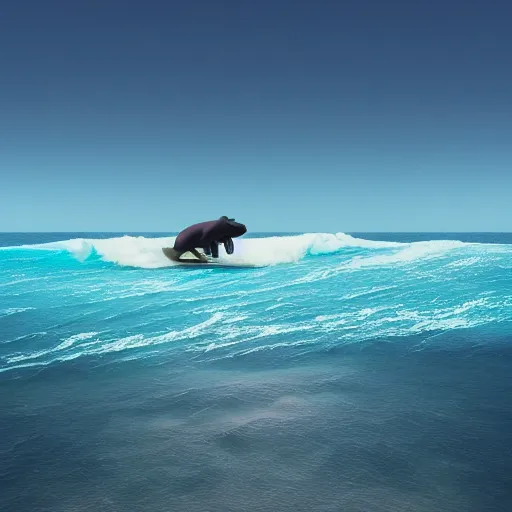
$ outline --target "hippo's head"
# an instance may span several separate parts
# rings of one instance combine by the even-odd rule
[[[245,225],[240,223],[236,222],[234,218],[230,218],[223,216],[219,219],[223,224],[223,230],[226,236],[231,238],[235,238],[241,236],[247,232],[247,229]]]

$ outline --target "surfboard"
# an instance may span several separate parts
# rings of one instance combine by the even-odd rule
[[[264,265],[258,265],[254,264],[237,262],[229,263],[224,263],[210,262],[206,263],[198,262],[200,263],[190,262],[179,262],[173,261],[173,266],[182,267],[182,266],[190,268],[202,268],[200,269],[209,268],[260,268]]]
[[[173,249],[169,248],[163,248],[162,250],[165,255],[173,262],[173,266],[181,266],[201,268],[259,268],[265,265],[260,265],[235,261],[225,262],[212,261],[206,262],[199,262],[196,258],[191,259],[179,261],[173,258]]]

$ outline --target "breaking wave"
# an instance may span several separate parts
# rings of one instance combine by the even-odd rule
[[[451,250],[464,247],[477,246],[483,247],[487,250],[498,251],[504,246],[479,244],[470,244],[457,241],[436,240],[432,241],[407,243],[365,240],[342,233],[307,233],[302,235],[286,236],[273,236],[262,238],[243,238],[235,240],[235,253],[229,257],[221,244],[219,248],[219,261],[226,263],[233,262],[260,265],[272,265],[298,262],[309,256],[318,256],[338,253],[344,250],[361,250],[364,256],[369,256],[373,258],[363,262],[355,260],[354,265],[376,264],[399,261],[409,261],[420,258],[439,255]],[[162,248],[173,245],[175,237],[154,238],[127,236],[107,239],[90,239],[80,238],[43,244],[3,248],[0,251],[48,251],[56,253],[68,253],[80,262],[97,257],[103,261],[125,266],[144,268],[160,268],[174,266],[173,262],[169,261],[162,252]]]

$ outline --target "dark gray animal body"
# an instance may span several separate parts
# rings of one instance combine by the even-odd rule
[[[173,249],[167,248],[163,249],[164,253],[172,260],[189,262],[196,261],[205,261],[197,253],[196,249],[199,248],[203,249],[205,253],[211,255],[216,258],[218,257],[218,244],[223,243],[227,253],[232,254],[234,250],[234,246],[232,238],[239,237],[248,231],[245,225],[237,222],[223,215],[220,219],[198,223],[190,226],[180,232],[176,238]],[[200,258],[199,260],[180,260],[180,256],[186,252],[191,252]]]

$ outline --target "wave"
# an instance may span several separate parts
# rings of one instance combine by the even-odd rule
[[[357,238],[341,233],[307,233],[299,235],[281,236],[273,236],[262,238],[242,238],[235,241],[235,254],[228,256],[221,245],[219,249],[219,262],[233,262],[260,265],[273,265],[287,263],[296,263],[309,256],[319,256],[339,253],[344,250],[358,251],[351,264],[355,266],[361,266],[408,261],[442,254],[453,249],[471,246],[482,246],[495,251],[503,250],[503,246],[465,243],[460,241],[440,240],[407,243],[401,242],[376,241]],[[141,236],[125,236],[108,239],[90,239],[80,238],[42,244],[1,248],[0,253],[11,251],[48,251],[68,254],[80,262],[96,259],[126,267],[134,267],[150,269],[168,267],[176,265],[164,256],[161,249],[173,245],[175,237],[148,238]]]
[[[9,369],[49,364],[53,361],[68,361],[77,357],[141,351],[141,358],[153,351],[172,349],[208,354],[214,358],[301,344],[338,345],[392,336],[433,335],[439,331],[501,324],[512,321],[511,245],[465,243],[457,240],[435,240],[410,243],[366,240],[341,233],[308,233],[294,236],[243,237],[237,240],[233,257],[221,252],[221,258],[271,266],[247,273],[196,272],[120,272],[119,267],[149,269],[173,266],[160,249],[174,243],[174,237],[151,238],[128,236],[105,239],[80,238],[49,243],[0,249],[0,288],[2,292],[0,319],[4,335],[0,342],[0,373]]]
[[[511,303],[489,298],[480,298],[464,302],[458,301],[446,306],[427,308],[418,303],[411,309],[403,304],[390,304],[349,308],[345,311],[329,314],[310,315],[306,318],[295,318],[292,323],[284,316],[260,320],[256,310],[247,309],[247,314],[241,314],[241,304],[211,310],[205,317],[207,310],[195,312],[203,317],[188,325],[166,330],[162,333],[151,332],[112,336],[108,329],[104,331],[80,332],[63,338],[55,345],[45,349],[11,353],[3,357],[4,366],[0,368],[0,373],[15,369],[49,365],[53,363],[69,361],[80,357],[97,356],[118,353],[128,353],[134,350],[145,350],[145,356],[150,355],[148,351],[166,344],[168,348],[177,348],[213,361],[218,358],[242,356],[253,352],[301,345],[330,344],[354,344],[381,337],[403,337],[425,334],[422,343],[430,338],[448,330],[473,328],[494,323],[506,323],[511,321],[509,310]],[[47,332],[30,334],[31,337],[44,337]],[[247,303],[242,306],[251,306],[255,303]]]

